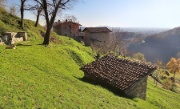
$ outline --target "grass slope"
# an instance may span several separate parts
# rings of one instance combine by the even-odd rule
[[[60,44],[55,44],[51,43],[50,47],[46,47],[39,45],[42,41],[42,39],[39,35],[39,31],[44,29],[40,27],[36,28],[33,27],[34,22],[25,19],[25,31],[27,31],[30,41],[24,42],[17,44],[17,49],[14,50],[10,49],[5,49],[5,46],[0,46],[0,109],[10,109],[43,108],[41,109],[48,108],[48,109],[55,108],[61,108],[74,109],[78,108],[97,109],[101,108],[114,109],[135,109],[133,108],[142,109],[146,108],[150,109],[169,108],[178,109],[180,106],[180,95],[161,88],[155,86],[151,80],[148,81],[147,95],[147,99],[146,101],[136,98],[131,100],[123,97],[117,96],[108,90],[100,86],[95,85],[81,81],[81,79],[83,76],[83,72],[79,70],[80,66],[81,66],[94,60],[93,55],[91,49],[83,46],[79,43],[73,40],[66,37],[60,36]],[[22,31],[17,25],[19,18],[12,16],[7,13],[0,10],[0,25],[1,34],[6,31]],[[14,21],[10,23],[5,20],[12,20]]]
[[[16,16],[10,14],[5,11],[7,10],[5,10],[0,7],[0,36],[2,36],[4,32],[17,32],[24,31],[28,33],[29,38],[27,39],[31,40],[35,40],[40,39],[40,31],[44,31],[42,27],[39,24],[39,26],[35,28],[34,26],[35,22],[28,20],[25,19],[24,22],[24,29],[22,30],[20,27],[20,18],[19,18]]]
[[[81,81],[83,74],[79,69],[82,65],[93,61],[91,49],[85,47],[71,39],[71,40],[65,37],[61,37],[61,44],[53,44],[49,47],[44,47],[37,44],[40,42],[24,42],[20,44],[17,44],[17,49],[13,50],[7,50],[4,46],[0,46],[0,83],[0,89],[1,87],[0,96],[0,108],[68,108],[86,108],[90,109],[99,108],[115,108],[119,109],[142,108],[148,108],[152,109],[159,108],[176,108],[180,107],[179,100],[180,102],[180,95],[161,88],[155,86],[151,80],[148,81],[147,97],[146,101],[136,98],[132,100],[114,95],[113,93],[104,88]]]

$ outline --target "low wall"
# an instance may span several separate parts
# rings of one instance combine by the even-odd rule
[[[1,36],[0,39],[0,43],[1,45],[5,44],[9,44],[11,40],[12,45],[13,44],[19,42],[26,41],[27,39],[27,33],[25,32],[17,32],[19,33],[15,32],[8,32],[4,33],[4,36]]]

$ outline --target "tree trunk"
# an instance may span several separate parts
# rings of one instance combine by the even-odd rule
[[[51,28],[51,27],[47,27],[47,28],[44,39],[43,44],[44,45],[49,45],[50,38]]]
[[[68,0],[66,2],[62,3],[62,0],[59,0],[56,5],[55,3],[53,8],[55,9],[52,9],[51,17],[49,19],[49,12],[48,7],[47,0],[41,0],[43,9],[44,11],[45,17],[47,28],[43,43],[43,45],[49,45],[50,37],[51,30],[54,23],[55,17],[56,19],[56,15],[58,11],[58,10],[60,7],[60,5],[63,6],[70,1]]]
[[[40,14],[38,13],[35,24],[35,28],[36,27],[38,26]]]
[[[24,4],[22,4],[21,7],[20,11],[21,9],[21,25],[20,25],[23,30],[24,28]]]
[[[174,77],[174,81],[173,81],[175,84],[175,76],[176,72],[174,72],[173,79]]]
[[[40,8],[38,8],[37,12],[37,16],[36,20],[35,27],[37,27],[39,22],[39,18],[42,11],[42,10],[41,6]]]
[[[47,4],[46,1],[47,0],[44,0],[44,3],[45,5],[46,4],[45,6],[44,4],[44,9],[45,16],[46,20],[47,28],[43,43],[43,45],[49,45],[50,37],[51,30],[54,23],[55,18],[58,10],[59,9],[60,1],[59,2],[56,6],[53,14],[52,15],[50,20],[49,20],[47,8]]]

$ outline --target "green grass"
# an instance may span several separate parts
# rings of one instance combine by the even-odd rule
[[[153,74],[152,76],[155,78],[156,78],[156,80],[160,82],[164,88],[168,89],[180,94],[180,74],[178,73],[176,73],[175,79],[175,83],[172,83],[174,82],[170,79],[175,75],[171,73],[166,69],[157,69]]]
[[[38,27],[35,28],[34,26],[35,22],[25,19],[24,20],[24,29],[21,29],[20,26],[20,18],[16,16],[14,16],[6,12],[6,10],[5,10],[0,7],[0,36],[1,36],[6,32],[19,32],[24,31],[28,33],[28,39],[30,40],[34,40],[34,41],[41,38],[40,33],[40,31],[44,31],[44,30],[39,24]]]
[[[38,45],[41,40],[34,42],[24,42],[18,45],[16,50],[9,49],[5,49],[5,46],[0,46],[0,69],[1,67],[0,76],[0,85],[1,89],[0,94],[0,108],[53,108],[84,108],[92,109],[97,108],[132,109],[137,108],[141,109],[146,108],[152,109],[159,108],[176,108],[180,107],[179,100],[180,102],[180,95],[164,89],[155,86],[151,80],[148,81],[147,96],[147,100],[145,101],[137,98],[133,99],[129,99],[118,96],[114,94],[105,88],[81,81],[81,79],[83,76],[83,72],[79,70],[81,66],[94,60],[93,57],[92,59],[93,54],[90,48],[85,47],[71,39],[71,40],[65,37],[60,37],[61,41],[61,44],[51,44],[48,48],[41,45]]]
[[[25,19],[25,29],[28,33],[29,41],[17,44],[17,49],[5,49],[5,45],[0,45],[0,109],[26,109],[30,108],[35,109],[39,108],[46,109],[52,109],[56,108],[59,109],[63,108],[68,109],[97,109],[101,108],[108,109],[157,109],[161,108],[164,109],[178,109],[180,106],[180,94],[174,93],[170,91],[157,87],[156,88],[151,79],[148,80],[147,96],[147,100],[145,101],[137,98],[133,99],[129,99],[122,97],[118,96],[106,89],[100,86],[88,83],[81,80],[84,76],[83,72],[79,70],[80,67],[94,60],[94,54],[90,48],[86,47],[75,41],[73,39],[69,40],[69,38],[61,36],[60,37],[55,34],[51,34],[59,39],[58,43],[51,43],[49,47],[45,47],[39,44],[44,40],[40,37],[40,31],[44,30],[40,27],[36,28],[33,27],[34,22]],[[15,22],[6,22],[2,20],[7,18],[9,15],[9,20],[16,19],[17,22],[19,18],[12,16],[6,13],[2,14],[2,10],[0,10],[0,34],[6,31],[23,31],[17,27],[20,26]],[[5,17],[3,16],[8,15]]]

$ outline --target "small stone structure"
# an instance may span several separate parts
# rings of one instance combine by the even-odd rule
[[[106,27],[87,27],[83,30],[84,34],[84,39],[83,39],[86,46],[90,46],[91,44],[100,45],[107,45],[109,42],[110,38],[110,34],[111,30],[110,30]]]
[[[146,95],[147,79],[148,75],[152,73],[156,68],[156,67],[150,64],[145,64],[138,62],[131,61],[126,59],[118,59],[117,57],[111,56],[105,56],[89,64],[82,67],[81,70],[84,71],[84,78],[86,78],[92,81],[106,86],[114,91],[118,92],[118,94],[132,98],[137,97],[138,97],[145,100],[146,99]]]
[[[9,44],[9,43],[13,44],[19,42],[28,40],[27,39],[27,33],[25,32],[8,32],[4,33],[4,36],[1,36],[0,39],[0,44]]]

